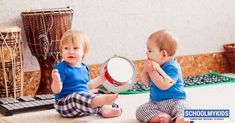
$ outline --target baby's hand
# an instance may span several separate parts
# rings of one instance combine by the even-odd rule
[[[102,81],[105,81],[106,80],[105,76],[106,70],[105,68],[102,73],[99,75],[101,76],[99,76]]]
[[[53,81],[58,82],[62,81],[60,80],[60,76],[58,70],[57,69],[53,69],[52,73],[52,77]]]
[[[106,79],[104,73],[99,76],[99,78],[102,85],[103,83]]]
[[[152,66],[152,61],[150,60],[146,60],[144,67],[144,71],[149,72],[154,71],[153,64]]]

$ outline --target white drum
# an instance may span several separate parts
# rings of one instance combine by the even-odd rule
[[[104,87],[110,92],[120,92],[128,90],[132,88],[134,81],[136,77],[136,70],[134,64],[128,59],[124,57],[120,56],[113,56],[104,63],[101,68],[101,73],[104,73],[105,75],[106,80],[104,82]]]

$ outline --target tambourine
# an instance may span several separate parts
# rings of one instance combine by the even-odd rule
[[[110,58],[102,65],[100,73],[104,74],[106,79],[104,82],[103,86],[110,92],[120,92],[125,91],[131,89],[134,83],[136,76],[136,70],[134,64],[128,59],[124,57],[115,55],[116,56],[114,56]]]

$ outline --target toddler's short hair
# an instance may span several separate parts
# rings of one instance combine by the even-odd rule
[[[148,39],[149,40],[153,40],[159,48],[161,50],[166,50],[166,52],[167,52],[169,56],[171,56],[175,55],[178,45],[178,40],[174,37],[173,36],[171,33],[165,30],[162,30],[152,33]]]
[[[68,43],[69,42],[71,42],[73,44],[79,44],[81,43],[83,47],[84,51],[84,55],[83,57],[87,54],[89,50],[88,41],[87,37],[80,31],[76,30],[75,30],[69,29],[71,30],[67,30],[63,35],[61,39],[61,44],[60,42],[61,46],[60,44],[60,49],[62,52],[62,46]]]

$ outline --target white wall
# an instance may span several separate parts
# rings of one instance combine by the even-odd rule
[[[174,33],[180,40],[180,48],[178,51],[177,55],[188,55],[223,51],[222,44],[235,42],[235,0],[153,0],[0,0],[0,26],[8,26],[16,25],[23,28],[20,13],[25,10],[30,9],[36,9],[57,8],[69,6],[74,9],[73,28],[82,30],[89,38],[91,50],[85,62],[89,64],[98,63],[102,63],[114,54],[125,56],[131,60],[144,59],[146,50],[145,47],[145,43],[148,36],[153,32],[163,28],[167,29]],[[25,42],[24,58],[25,60],[25,71],[39,70],[39,67],[36,58],[32,55],[27,46],[24,31],[21,32]]]

